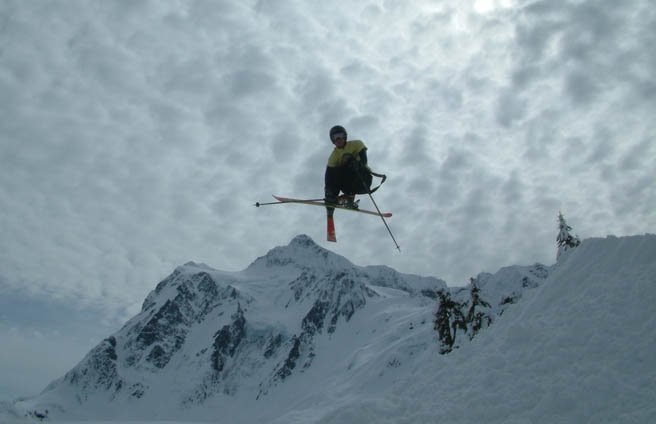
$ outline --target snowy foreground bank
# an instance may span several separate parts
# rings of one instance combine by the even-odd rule
[[[482,295],[495,307],[512,292],[518,298],[498,312],[491,326],[446,355],[439,355],[437,336],[431,325],[437,302],[427,295],[431,290],[444,289],[442,281],[400,274],[384,267],[357,267],[300,235],[287,246],[274,249],[241,273],[226,273],[190,263],[159,285],[145,301],[143,311],[91,352],[79,365],[36,397],[0,407],[0,422],[25,422],[24,413],[48,414],[48,422],[188,423],[195,422],[240,423],[545,423],[656,423],[656,235],[584,240],[580,246],[563,254],[556,265],[547,268],[511,267],[479,277]],[[172,308],[171,299],[178,299],[185,292],[184,302]],[[536,269],[544,271],[543,280],[534,279]]]

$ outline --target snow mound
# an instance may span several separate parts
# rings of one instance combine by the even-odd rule
[[[579,247],[563,254],[546,283],[525,296],[525,300],[511,308],[486,332],[469,344],[447,356],[431,355],[410,375],[393,386],[384,397],[349,402],[320,419],[320,423],[368,422],[391,423],[451,422],[464,423],[641,423],[656,422],[656,315],[653,311],[656,300],[656,235],[585,240]]]

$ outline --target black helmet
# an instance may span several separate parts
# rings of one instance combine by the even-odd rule
[[[331,142],[332,140],[333,142],[333,137],[338,134],[343,134],[346,141],[347,137],[347,132],[344,127],[340,126],[341,125],[336,125],[331,128],[329,134]]]

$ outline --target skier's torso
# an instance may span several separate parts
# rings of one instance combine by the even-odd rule
[[[337,167],[343,166],[345,164],[349,157],[353,157],[357,160],[360,160],[358,153],[367,148],[361,140],[352,140],[347,142],[343,148],[335,148],[330,156],[328,160],[327,166],[332,168]]]

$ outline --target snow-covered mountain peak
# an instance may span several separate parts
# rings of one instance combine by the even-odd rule
[[[305,247],[314,248],[319,246],[308,236],[304,234],[300,234],[295,237],[290,241],[289,246],[294,246]]]
[[[171,302],[179,305],[183,303],[202,303],[204,308],[208,308],[219,297],[238,297],[238,290],[229,284],[218,282],[217,274],[225,274],[206,265],[189,262],[184,265],[177,267],[173,273],[159,283],[156,287],[146,298],[143,304],[142,312],[153,309],[159,304],[159,308],[166,303]]]
[[[287,246],[281,246],[273,248],[265,255],[255,260],[247,269],[249,271],[262,271],[271,272],[276,269],[290,269],[294,270],[321,269],[340,269],[349,268],[355,266],[349,261],[343,257],[325,249],[316,244],[309,236],[302,234],[293,238]]]
[[[654,367],[653,316],[656,236],[590,239],[560,257],[556,265],[511,266],[473,278],[467,287],[448,287],[439,279],[400,273],[386,266],[357,266],[300,235],[285,246],[275,248],[241,272],[224,272],[193,261],[178,267],[149,294],[142,311],[117,332],[103,339],[78,365],[36,397],[18,402],[15,407],[34,417],[71,418],[198,418],[231,422],[326,423],[383,421],[432,422],[437,418],[455,422],[550,422],[564,410],[575,422],[586,421],[591,411],[614,422],[653,422],[655,392],[645,378]],[[491,393],[500,400],[490,404]]]

